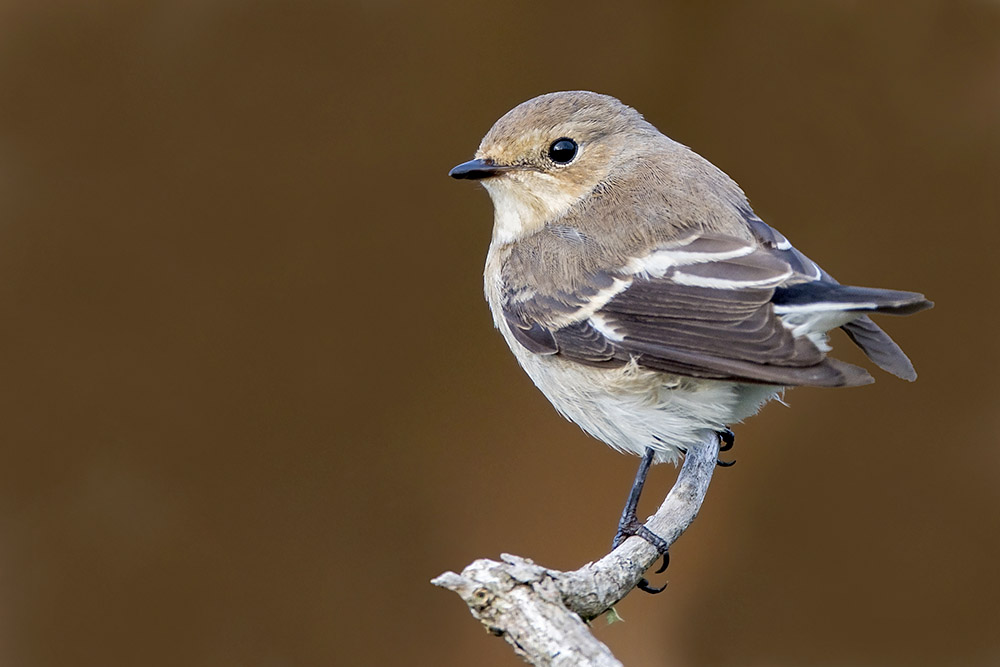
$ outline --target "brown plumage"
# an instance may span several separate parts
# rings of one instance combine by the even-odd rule
[[[737,184],[702,157],[659,132],[633,109],[608,96],[582,91],[545,95],[523,103],[501,118],[485,136],[474,160],[452,170],[455,177],[480,179],[494,200],[496,219],[486,272],[486,294],[496,322],[524,369],[561,412],[610,445],[638,453],[651,446],[666,460],[728,423],[748,416],[787,385],[850,386],[873,381],[865,370],[827,357],[826,330],[841,326],[877,365],[908,380],[916,378],[908,358],[865,313],[907,313],[931,307],[921,294],[842,286],[757,217]]]

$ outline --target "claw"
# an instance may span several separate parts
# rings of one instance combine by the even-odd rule
[[[667,583],[660,587],[654,587],[650,585],[647,579],[643,578],[636,584],[636,587],[643,591],[647,593],[653,594],[657,594],[663,592],[667,586]]]
[[[654,572],[658,574],[665,572],[669,566],[670,560],[669,552],[662,553],[662,566]]]
[[[722,431],[718,432],[719,437],[722,444],[719,449],[720,452],[729,451],[733,447],[735,440],[735,435],[731,429],[726,428]]]
[[[732,430],[727,428],[718,432],[721,444],[718,451],[723,452],[731,450],[735,441],[735,435]],[[735,464],[735,460],[727,462],[717,458],[717,465],[721,467],[729,467]]]

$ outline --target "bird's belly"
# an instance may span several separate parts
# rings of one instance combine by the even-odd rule
[[[716,432],[757,412],[762,405],[778,395],[780,387],[696,379],[643,369],[634,362],[617,368],[603,368],[583,365],[554,356],[541,356],[529,352],[514,341],[509,342],[522,367],[558,411],[589,434],[617,450],[642,455],[648,446],[657,451],[656,462],[676,461],[683,452],[704,442],[708,432]]]

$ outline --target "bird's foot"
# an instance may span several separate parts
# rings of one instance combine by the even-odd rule
[[[630,516],[621,518],[613,543],[612,548],[616,548],[629,537],[637,536],[645,540],[654,546],[662,557],[662,565],[654,572],[658,574],[663,573],[669,565],[669,544],[661,537],[657,535],[640,523],[634,513]],[[660,587],[653,587],[646,578],[642,578],[635,586],[641,590],[651,594],[660,593],[666,588],[666,584]]]
[[[721,443],[719,449],[720,452],[728,451],[732,449],[735,441],[735,435],[732,430],[727,428],[718,432]],[[720,459],[717,459],[717,465],[721,467],[729,467],[735,464],[736,460],[730,461],[724,461]]]

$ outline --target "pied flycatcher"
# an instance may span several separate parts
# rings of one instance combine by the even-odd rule
[[[918,293],[841,285],[754,214],[741,188],[710,162],[659,132],[634,109],[609,96],[579,91],[546,94],[523,103],[500,118],[484,137],[474,158],[450,170],[453,178],[479,180],[494,201],[495,219],[485,270],[485,293],[496,325],[527,374],[561,414],[613,448],[644,456],[632,495],[636,500],[650,462],[676,461],[679,455],[719,434],[732,445],[727,425],[747,418],[789,386],[856,386],[874,381],[865,369],[828,357],[827,331],[840,327],[878,367],[909,381],[917,376],[903,351],[867,316],[872,313],[908,315],[933,305]],[[656,536],[641,530],[627,506],[615,543],[635,533],[656,544]]]

